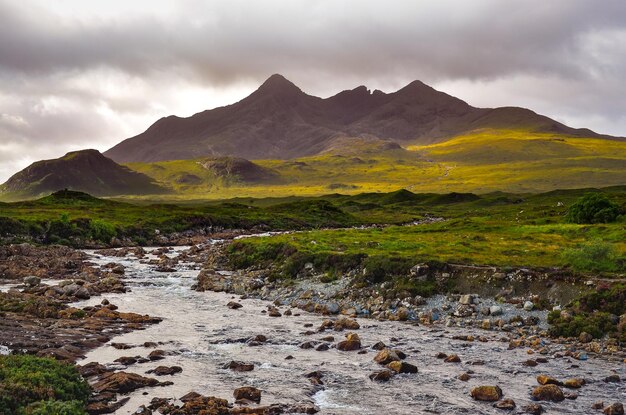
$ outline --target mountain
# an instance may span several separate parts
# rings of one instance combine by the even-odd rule
[[[154,183],[152,179],[145,175],[131,170],[114,162],[96,150],[83,150],[68,153],[61,158],[36,162],[19,172],[15,174],[0,186],[0,198],[8,200],[30,198],[48,194],[63,189],[68,189],[85,192],[95,196],[109,196],[131,194],[148,194],[163,193],[164,189]]]
[[[287,159],[318,154],[328,150],[339,137],[373,138],[405,144],[430,144],[440,142],[457,135],[485,128],[522,129],[534,133],[548,132],[570,136],[603,137],[587,129],[574,129],[526,109],[511,107],[489,109],[473,107],[461,100],[434,89],[418,80],[393,93],[386,93],[376,90],[372,92],[364,86],[342,92],[325,99],[309,95],[281,75],[272,75],[253,93],[235,104],[204,111],[187,118],[172,116],[160,119],[141,134],[123,141],[104,154],[119,163],[193,159],[210,156],[232,156],[250,159]]]

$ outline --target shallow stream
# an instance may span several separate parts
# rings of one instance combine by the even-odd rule
[[[124,294],[111,294],[103,296],[122,310],[164,318],[160,324],[113,338],[113,342],[138,346],[127,350],[119,350],[108,344],[90,352],[80,364],[95,361],[108,365],[121,356],[146,356],[154,349],[142,347],[144,342],[163,342],[157,347],[169,353],[163,361],[132,365],[124,370],[141,374],[160,365],[183,367],[182,373],[161,377],[160,381],[171,380],[175,385],[135,391],[129,395],[131,399],[117,414],[131,414],[156,396],[177,398],[193,390],[204,395],[221,397],[233,402],[233,389],[243,386],[253,386],[263,390],[262,403],[315,403],[323,414],[488,414],[507,413],[488,404],[474,401],[469,394],[472,387],[480,385],[500,385],[506,397],[516,401],[518,409],[531,402],[529,393],[536,384],[536,375],[544,373],[560,379],[583,377],[594,382],[578,390],[579,399],[542,404],[549,414],[589,414],[593,403],[601,399],[607,404],[626,400],[626,384],[606,384],[602,379],[616,371],[623,379],[626,374],[624,363],[593,359],[585,361],[552,358],[536,367],[523,367],[522,362],[533,357],[524,349],[507,350],[508,342],[499,342],[504,333],[474,329],[417,326],[407,323],[358,319],[362,329],[357,331],[368,353],[344,352],[332,348],[326,352],[299,348],[301,343],[332,335],[337,343],[346,333],[329,331],[307,335],[303,332],[318,328],[325,317],[296,310],[293,316],[271,317],[261,312],[267,309],[268,302],[252,299],[241,300],[225,293],[192,291],[191,287],[198,272],[192,264],[179,263],[176,272],[164,273],[154,271],[152,266],[132,255],[124,258],[99,256],[90,251],[95,263],[102,265],[110,262],[121,263],[126,267],[125,279],[132,291]],[[406,361],[419,367],[419,374],[398,375],[386,383],[371,382],[368,377],[372,372],[383,368],[372,360],[377,351],[368,348],[379,340],[408,354]],[[221,367],[232,360],[254,363],[255,367],[252,372],[235,372]],[[318,370],[323,373],[324,388],[316,391],[305,374]],[[439,352],[459,354],[462,363],[445,363],[434,356]],[[467,342],[451,339],[455,335],[487,336],[488,342]],[[244,341],[259,334],[267,336],[267,344],[251,347]],[[475,371],[468,383],[458,380],[456,376],[469,370]],[[103,297],[96,297],[74,305],[81,306],[98,304]],[[236,311],[225,306],[233,298],[244,306]],[[177,248],[169,255],[175,255],[185,248]]]

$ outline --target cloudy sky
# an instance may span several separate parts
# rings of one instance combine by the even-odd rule
[[[236,101],[251,93],[270,74],[281,73],[311,95],[325,96],[360,85],[392,92],[416,78],[479,107],[511,105],[525,106],[575,127],[588,127],[603,133],[626,136],[626,0],[439,0],[435,1],[297,0],[202,1],[112,0],[0,0],[0,182],[35,160],[60,157],[67,151],[86,148],[105,150],[120,141],[143,131],[156,119],[171,114],[183,116]]]

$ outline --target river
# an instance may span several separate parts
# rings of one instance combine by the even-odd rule
[[[110,294],[103,296],[122,310],[164,318],[162,323],[116,337],[111,341],[138,346],[127,350],[119,350],[108,344],[91,351],[80,364],[96,361],[110,366],[120,356],[145,356],[154,349],[142,347],[145,342],[160,342],[159,348],[169,353],[163,361],[131,365],[123,370],[141,374],[160,365],[183,367],[182,373],[159,378],[175,382],[170,386],[139,390],[130,394],[130,401],[115,414],[133,414],[140,405],[147,404],[154,396],[177,398],[191,391],[232,400],[233,389],[243,386],[253,386],[263,390],[262,403],[314,403],[322,414],[398,414],[421,413],[462,414],[492,414],[507,413],[486,403],[474,401],[469,394],[472,387],[480,385],[500,385],[506,397],[516,401],[518,409],[531,402],[529,393],[536,384],[536,375],[544,373],[562,379],[581,376],[593,382],[578,390],[579,398],[558,403],[541,403],[549,414],[589,414],[593,403],[600,400],[607,404],[626,400],[626,384],[606,383],[601,380],[615,371],[623,378],[626,374],[624,363],[595,359],[584,361],[548,357],[548,362],[535,367],[522,366],[522,362],[531,358],[525,349],[507,350],[508,342],[499,341],[505,334],[499,332],[438,326],[428,327],[407,323],[358,319],[361,327],[358,332],[367,353],[343,352],[331,347],[327,352],[299,348],[302,342],[333,335],[337,343],[346,333],[329,331],[307,335],[303,333],[318,328],[325,317],[295,309],[293,316],[269,317],[266,313],[268,302],[252,299],[240,299],[224,293],[192,291],[191,287],[198,273],[197,264],[180,262],[175,272],[157,272],[144,260],[131,256],[121,258],[101,256],[89,251],[98,266],[113,262],[126,266],[125,280],[132,291],[122,294]],[[372,360],[377,351],[368,348],[379,340],[408,354],[406,361],[419,367],[419,373],[398,375],[385,384],[369,381],[369,374],[382,368]],[[232,360],[254,363],[255,367],[252,372],[235,372],[221,367]],[[305,374],[318,370],[323,373],[324,388],[315,390]],[[439,352],[459,354],[462,363],[445,363],[434,356]],[[460,334],[488,337],[488,342],[467,342],[451,339]],[[269,339],[265,344],[252,347],[244,341],[260,333]],[[99,303],[103,297],[95,297],[73,305],[82,307]],[[465,382],[457,379],[458,374],[472,370],[471,380]],[[239,301],[244,307],[234,310],[225,306],[231,300]],[[178,246],[168,255],[176,255],[186,248]]]

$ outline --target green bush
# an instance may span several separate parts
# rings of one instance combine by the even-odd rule
[[[565,264],[570,266],[575,270],[581,272],[589,271],[604,272],[611,272],[618,271],[621,267],[618,258],[617,251],[612,243],[596,240],[580,245],[579,247],[565,250],[563,254],[563,260]]]
[[[367,281],[371,283],[379,283],[390,279],[395,276],[404,276],[408,274],[415,261],[407,258],[392,257],[386,256],[379,255],[375,256],[370,256],[365,259],[363,263],[364,269],[365,269],[364,276]]]
[[[105,242],[107,243],[118,234],[117,233],[115,226],[108,222],[103,220],[95,219],[90,221],[89,225],[91,238],[95,240]]]
[[[620,213],[619,206],[607,198],[607,196],[601,193],[588,193],[580,199],[569,208],[566,216],[566,220],[571,223],[583,224],[608,223],[616,221]]]
[[[560,317],[560,311],[552,311],[548,316],[548,321],[552,326],[550,329],[550,333],[555,336],[574,337],[578,337],[582,332],[586,332],[590,334],[595,338],[602,338],[607,334],[614,333],[617,328],[612,321],[610,313],[603,312],[583,313],[573,315],[570,319],[564,319]]]
[[[0,356],[0,414],[29,415],[85,415],[85,403],[90,394],[89,386],[81,377],[74,366],[51,359],[22,355],[11,355],[7,356]]]

